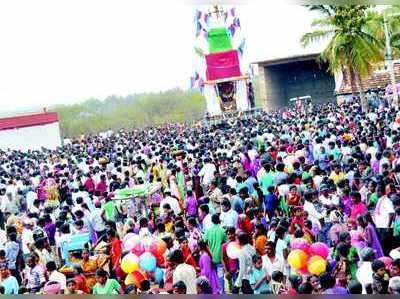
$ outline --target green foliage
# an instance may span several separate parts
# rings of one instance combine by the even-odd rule
[[[302,37],[301,42],[304,47],[323,39],[327,40],[328,44],[321,54],[321,59],[329,64],[330,71],[335,74],[341,71],[349,74],[353,94],[355,94],[357,89],[360,95],[364,109],[366,109],[366,99],[363,93],[362,79],[369,75],[376,64],[382,62],[384,58],[384,46],[380,40],[371,29],[371,7],[367,5],[356,5],[334,6],[320,5],[308,7],[311,10],[316,10],[320,12],[322,17],[311,23],[315,30],[306,34]]]
[[[62,105],[54,107],[52,110],[59,112],[62,135],[68,137],[72,137],[84,134],[96,133],[110,129],[117,130],[123,128],[143,127],[170,122],[189,122],[200,119],[204,115],[205,107],[205,101],[201,93],[185,91],[178,89],[173,89],[168,91],[157,93],[136,94],[123,97],[111,96],[102,101],[95,99],[90,99],[82,103],[71,105]]]

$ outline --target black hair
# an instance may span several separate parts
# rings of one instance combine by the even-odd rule
[[[140,290],[142,291],[146,291],[150,290],[150,287],[151,285],[149,280],[146,279],[144,280],[140,283]]]
[[[336,282],[335,277],[330,273],[326,272],[326,273],[321,274],[320,279],[320,284],[322,289],[326,290],[331,288],[335,286]]]
[[[170,261],[177,264],[182,264],[184,262],[184,258],[183,253],[181,250],[177,249],[172,252],[169,257]]]
[[[184,293],[188,292],[187,291],[187,289],[186,285],[183,281],[180,281],[176,282],[173,286],[173,288],[177,289]]]
[[[46,268],[49,272],[51,271],[55,271],[57,268],[56,263],[54,261],[50,261],[46,264]]]
[[[349,283],[347,288],[350,295],[351,294],[362,294],[362,286],[360,282],[354,280]]]
[[[376,261],[373,261],[371,266],[374,273],[376,273],[379,269],[384,268],[385,268],[385,265],[383,261],[379,260],[374,260]]]
[[[300,294],[312,294],[313,290],[313,288],[311,284],[312,283],[306,282],[302,284],[297,288],[297,293]]]
[[[105,270],[101,269],[97,269],[96,272],[96,276],[103,277],[103,278],[107,278],[108,276],[108,274]]]
[[[220,219],[219,214],[213,214],[211,218],[212,223],[214,224],[218,224],[220,223]]]

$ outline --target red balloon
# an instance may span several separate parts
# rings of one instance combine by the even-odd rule
[[[125,285],[129,285],[133,284],[138,288],[140,288],[140,283],[146,279],[146,274],[143,272],[137,270],[130,274],[128,274],[125,280]]]
[[[164,254],[167,248],[167,244],[162,240],[155,240],[150,246],[149,251],[156,257]]]
[[[145,252],[145,250],[142,244],[140,242],[135,248],[131,250],[131,252],[138,256],[139,256]]]

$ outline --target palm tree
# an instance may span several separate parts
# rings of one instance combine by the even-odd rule
[[[400,58],[400,5],[393,5],[388,8],[380,12],[374,11],[369,11],[367,16],[368,22],[368,26],[371,34],[375,36],[384,46],[385,42],[385,35],[383,23],[384,23],[384,15],[387,18],[390,35],[391,40],[390,40],[393,52],[395,58]]]
[[[363,91],[364,89],[362,82],[364,78],[370,75],[374,64],[383,60],[382,49],[382,45],[371,33],[369,29],[368,18],[369,6],[359,5],[333,6],[331,5],[313,5],[307,7],[311,10],[321,12],[321,18],[315,20],[311,25],[317,29],[312,32],[306,33],[301,39],[301,43],[305,47],[311,44],[325,39],[329,42],[321,54],[321,59],[329,64],[329,70],[335,74],[342,72],[349,78],[353,95],[359,93],[361,100],[363,111],[367,110],[367,102]]]

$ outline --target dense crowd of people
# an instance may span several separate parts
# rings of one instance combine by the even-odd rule
[[[271,113],[222,120],[217,124],[202,123],[194,126],[172,124],[152,128],[81,137],[55,151],[46,150],[22,152],[9,150],[0,152],[0,294],[132,294],[172,293],[177,294],[368,294],[400,294],[400,115],[392,108],[379,106],[363,113],[358,101],[339,106],[332,104],[318,105],[306,113],[288,109]],[[119,196],[139,189],[148,190],[139,196]]]

